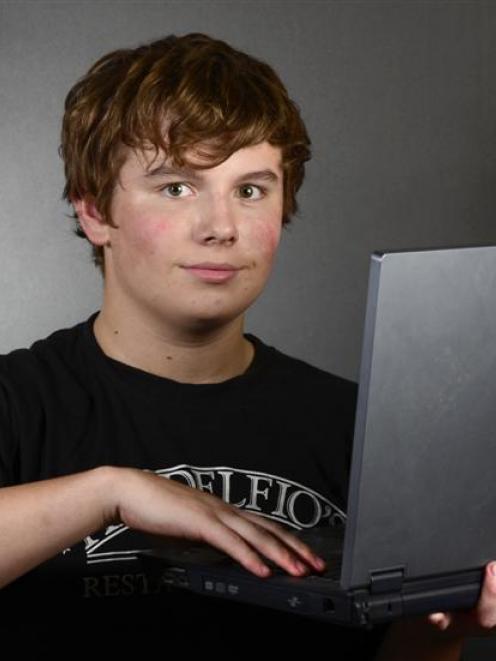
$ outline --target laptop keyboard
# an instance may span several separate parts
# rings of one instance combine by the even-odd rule
[[[344,526],[336,527],[329,527],[312,528],[300,531],[291,531],[293,535],[301,539],[318,555],[326,560],[327,567],[325,572],[317,572],[312,570],[312,573],[301,578],[307,579],[324,579],[339,580],[341,571],[342,557],[342,550],[344,539]],[[212,566],[217,565],[236,567],[241,573],[246,571],[227,554],[206,544],[193,543],[189,540],[169,539],[166,546],[160,547],[151,552],[153,556],[163,559],[168,565],[199,564]],[[292,576],[288,572],[268,558],[263,559],[271,569],[273,575]]]
[[[318,555],[326,561],[327,567],[324,572],[313,572],[304,578],[325,578],[333,580],[340,579],[342,560],[342,555],[344,539],[344,527],[339,527],[320,527],[294,532],[292,533],[303,541]],[[273,575],[288,575],[287,571],[276,564],[271,560],[267,559],[266,562],[271,569]]]

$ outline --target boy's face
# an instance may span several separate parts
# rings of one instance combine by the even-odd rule
[[[112,202],[112,219],[118,229],[107,226],[110,247],[105,250],[106,297],[123,312],[147,316],[172,328],[192,330],[222,325],[240,317],[261,292],[268,278],[280,238],[283,206],[283,175],[281,165],[281,150],[265,142],[239,150],[218,166],[204,170],[179,171],[168,165],[163,169],[163,155],[153,161],[154,152],[128,152],[128,157],[121,171]],[[188,153],[188,161],[199,162],[198,157]]]

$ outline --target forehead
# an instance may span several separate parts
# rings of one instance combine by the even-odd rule
[[[208,158],[201,155],[201,148],[197,148],[186,151],[184,155],[186,163],[183,167],[177,168],[161,149],[157,154],[154,149],[134,150],[127,149],[126,159],[120,174],[131,176],[141,175],[145,177],[155,172],[159,175],[166,169],[160,167],[167,165],[169,170],[180,171],[185,173],[189,171],[200,173],[204,176],[211,176],[227,174],[237,176],[249,171],[256,170],[271,169],[279,175],[282,171],[282,151],[280,147],[270,145],[267,141],[242,148],[234,152],[223,162],[213,167],[204,167],[209,164]],[[195,165],[200,165],[202,169],[196,169]]]

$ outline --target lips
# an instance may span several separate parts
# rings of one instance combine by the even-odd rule
[[[239,267],[233,265],[228,263],[214,263],[206,262],[204,263],[195,264],[186,266],[183,268],[192,269],[206,270],[221,271],[234,271],[239,270]]]
[[[233,279],[242,268],[229,263],[220,263],[206,262],[202,263],[182,266],[185,270],[195,277],[206,283],[215,283],[219,284]]]

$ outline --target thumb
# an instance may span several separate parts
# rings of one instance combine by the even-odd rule
[[[480,596],[478,603],[476,607],[478,617],[477,617],[479,626],[488,629],[492,628],[496,626],[496,562],[490,562],[485,569],[484,579]]]
[[[447,629],[450,624],[452,620],[452,616],[449,613],[438,612],[432,613],[428,616],[429,621],[437,627],[438,629],[443,630]]]

